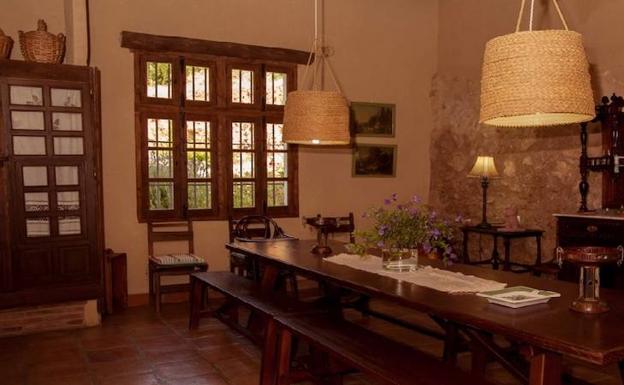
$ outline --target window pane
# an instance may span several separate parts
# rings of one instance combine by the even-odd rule
[[[233,208],[249,208],[255,206],[255,186],[254,182],[234,182],[233,187]]]
[[[211,209],[211,184],[208,182],[189,182],[188,185],[188,205],[189,209]]]
[[[194,66],[186,65],[186,99],[196,101],[209,101],[210,97],[209,93],[210,71],[210,67]]]
[[[39,106],[43,105],[42,88],[40,87],[16,86],[11,85],[10,88],[10,100],[11,104],[18,105],[32,105]]]
[[[46,155],[45,137],[41,136],[13,136],[13,155]]]
[[[24,186],[48,186],[47,173],[47,168],[44,166],[26,166],[22,168],[23,178],[23,182]]]
[[[210,153],[206,151],[187,151],[187,174],[189,178],[201,178],[205,179],[211,177],[211,160]]]
[[[79,113],[63,113],[54,112],[52,115],[52,120],[53,124],[52,126],[53,130],[64,131],[82,131],[82,115]]]
[[[267,148],[269,151],[280,150],[287,150],[287,144],[283,140],[283,124],[268,123],[266,126],[267,128]]]
[[[283,178],[287,177],[287,166],[286,164],[287,160],[286,153],[280,152],[276,152],[274,153],[267,153],[267,177],[272,178]]]
[[[250,122],[232,122],[232,149],[237,150],[253,150],[255,146],[254,145],[254,124]]]
[[[173,147],[173,124],[171,119],[157,119],[150,118],[148,121],[148,147]]]
[[[232,69],[231,73],[232,87],[232,102],[237,103],[250,104],[254,104],[253,85],[253,71],[248,70],[236,69]]]
[[[26,231],[27,237],[39,237],[50,236],[50,219],[46,217],[47,218],[38,218],[26,219]]]
[[[58,226],[59,235],[75,235],[81,233],[81,222],[80,217],[76,216],[72,216],[70,217],[59,217]]]
[[[54,151],[55,155],[83,155],[83,139],[80,137],[54,137]]]
[[[72,166],[59,166],[55,168],[55,175],[56,185],[78,185],[78,167]]]
[[[255,158],[254,153],[246,152],[234,152],[232,156],[233,156],[233,178],[255,178],[254,162]]]
[[[34,212],[49,211],[49,200],[47,192],[30,192],[24,194],[25,204],[25,212]]]
[[[270,105],[285,105],[287,92],[287,73],[270,72],[266,72],[266,103]]]
[[[11,121],[12,125],[11,128],[15,130],[45,130],[44,119],[44,115],[42,111],[11,111]]]
[[[64,191],[62,192],[57,192],[57,210],[61,211],[72,210],[78,210],[80,207],[79,191]]]
[[[186,137],[187,143],[187,148],[192,149],[206,149],[210,148],[210,121],[187,121],[187,133]]]
[[[148,174],[150,178],[173,178],[173,152],[170,150],[148,150]]]
[[[147,82],[147,96],[149,97],[170,99],[172,96],[172,63],[152,62],[147,61],[147,77],[146,75]]]
[[[288,181],[269,181],[267,185],[267,204],[269,207],[284,206],[288,206],[288,196],[287,189]]]
[[[150,210],[169,210],[173,209],[174,202],[173,189],[173,182],[149,182],[149,188]]]
[[[51,102],[52,106],[59,107],[81,107],[81,90],[75,89],[63,89],[51,88]]]

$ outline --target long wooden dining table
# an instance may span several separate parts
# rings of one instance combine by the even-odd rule
[[[562,357],[567,356],[586,363],[601,366],[619,363],[620,372],[624,374],[624,298],[620,292],[611,290],[601,290],[601,297],[609,302],[611,310],[605,314],[595,315],[580,314],[569,309],[569,305],[578,295],[578,285],[565,282],[459,264],[447,266],[438,261],[421,258],[421,263],[505,283],[509,286],[527,286],[538,289],[558,292],[562,297],[551,299],[548,303],[519,309],[512,309],[489,303],[485,299],[472,294],[450,294],[411,283],[333,263],[318,255],[311,253],[314,242],[302,240],[251,242],[236,241],[225,245],[227,249],[255,258],[263,266],[262,285],[267,291],[273,288],[280,271],[290,271],[298,275],[336,287],[345,288],[361,294],[407,307],[458,326],[464,336],[469,336],[472,347],[481,347],[483,355],[499,360],[510,372],[531,385],[557,385],[561,383],[562,373]],[[515,344],[529,363],[529,370],[524,370],[505,359],[504,352],[493,341],[493,336],[501,336]],[[330,242],[335,254],[345,252],[344,245],[337,242]]]

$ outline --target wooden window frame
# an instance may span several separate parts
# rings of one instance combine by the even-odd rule
[[[299,216],[298,193],[298,145],[288,145],[288,206],[278,207],[267,207],[266,148],[266,123],[282,123],[284,106],[266,105],[265,86],[266,71],[287,73],[287,92],[294,90],[296,86],[296,64],[254,59],[220,56],[166,52],[161,54],[150,51],[135,50],[135,137],[137,180],[137,215],[140,222],[155,220],[222,220],[231,217],[237,218],[245,215],[260,214],[275,217],[295,217]],[[174,209],[163,211],[149,209],[149,195],[147,153],[147,118],[164,116],[174,121]],[[211,190],[212,208],[207,210],[191,210],[187,209],[186,121],[207,120],[211,122]],[[231,121],[254,121],[254,127],[256,167],[255,184],[255,207],[233,209],[233,182],[231,132]],[[148,61],[172,62],[172,99],[148,98],[146,83]],[[202,66],[210,68],[209,102],[186,100],[186,65]],[[254,70],[254,104],[247,104],[231,102],[231,68]]]

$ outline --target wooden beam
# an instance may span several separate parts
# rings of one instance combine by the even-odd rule
[[[159,52],[174,52],[234,57],[249,59],[254,59],[301,64],[307,64],[309,56],[309,52],[302,51],[298,50],[242,44],[238,43],[214,41],[182,37],[154,35],[127,31],[122,31],[121,38],[121,47],[136,50]]]

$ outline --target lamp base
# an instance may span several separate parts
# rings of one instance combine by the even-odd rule
[[[486,222],[482,222],[475,226],[479,228],[489,229],[493,227],[492,225]]]

